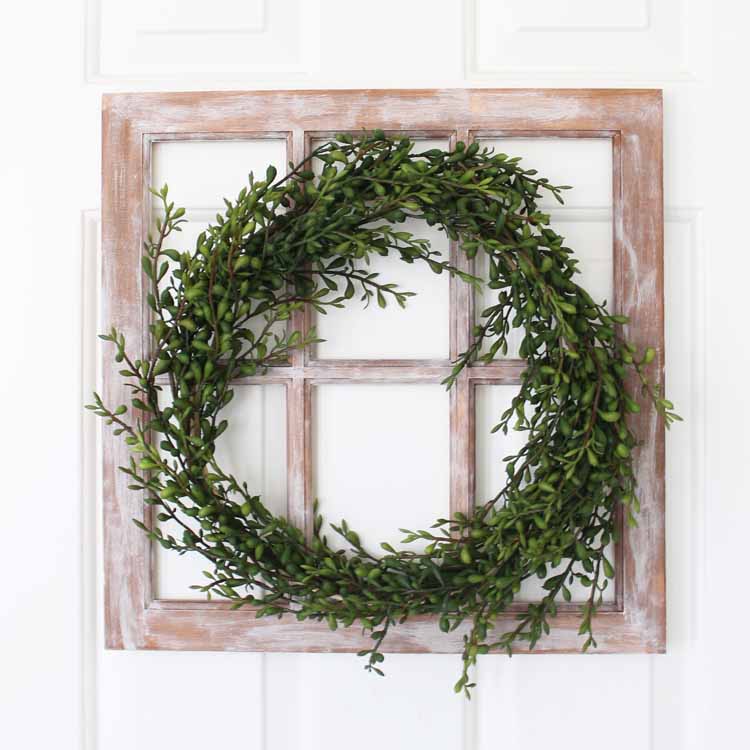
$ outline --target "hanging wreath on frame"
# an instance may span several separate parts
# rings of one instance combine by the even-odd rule
[[[631,526],[639,509],[631,452],[637,441],[625,418],[642,407],[624,387],[627,370],[637,372],[645,399],[669,424],[680,418],[645,373],[655,350],[637,351],[618,331],[628,318],[611,314],[574,281],[578,262],[536,204],[545,191],[561,202],[564,189],[520,166],[520,159],[459,142],[451,153],[436,148],[416,154],[412,140],[376,132],[358,139],[344,133],[319,148],[281,179],[271,166],[262,181],[253,179],[199,237],[192,254],[167,247],[167,239],[185,223],[185,212],[169,200],[167,186],[152,192],[164,210],[144,248],[143,272],[149,281],[151,353],[146,360],[129,357],[123,335],[115,329],[100,337],[111,343],[133,394],[130,405],[106,406],[96,393],[90,408],[123,436],[134,456],[122,468],[162,522],[173,521],[183,529],[180,539],[134,520],[152,540],[179,553],[198,552],[210,561],[209,581],[193,588],[257,608],[257,617],[286,615],[327,621],[332,629],[358,624],[373,637],[364,668],[379,674],[388,629],[417,614],[432,614],[445,633],[470,620],[456,692],[473,688],[467,671],[481,653],[510,650],[519,640],[532,648],[550,629],[560,597],[570,602],[574,580],[591,590],[580,612],[584,650],[596,645],[592,621],[614,570],[605,550],[616,537],[615,510],[620,503]],[[511,328],[524,329],[519,355],[526,363],[519,392],[494,429],[526,431],[528,442],[506,465],[507,479],[500,493],[468,514],[439,520],[428,530],[407,531],[404,541],[425,540],[424,551],[398,550],[384,542],[381,556],[366,548],[346,522],[331,526],[350,548],[336,551],[322,532],[323,521],[316,504],[312,538],[266,508],[261,498],[220,468],[215,459],[216,440],[229,426],[219,415],[232,398],[232,381],[287,362],[290,351],[317,343],[315,331],[277,333],[277,325],[306,304],[323,313],[360,295],[362,301],[404,306],[411,295],[366,269],[369,256],[391,254],[497,291],[497,302],[483,311],[469,348],[458,357],[445,384],[449,389],[464,366],[506,352]],[[471,258],[486,253],[490,278],[477,279],[440,258],[428,242],[396,227],[410,217],[444,231]],[[493,620],[512,603],[524,579],[542,578],[545,595],[518,615],[517,627],[493,635]],[[322,173],[312,172],[313,158],[322,162]]]

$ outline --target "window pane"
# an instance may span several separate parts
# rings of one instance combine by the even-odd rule
[[[612,176],[612,141],[607,138],[504,138],[479,138],[480,145],[494,148],[496,153],[505,153],[512,157],[522,157],[521,167],[538,170],[536,177],[546,177],[554,185],[571,185],[572,189],[563,192],[565,205],[573,207],[611,207],[613,187]],[[539,205],[549,208],[555,208],[560,204],[549,194]]]
[[[491,430],[500,420],[502,413],[511,406],[512,399],[518,393],[518,386],[504,385],[482,385],[476,387],[476,503],[481,504],[489,500],[502,490],[506,481],[505,458],[517,454],[526,442],[527,433],[512,431],[512,420],[507,436],[501,430],[491,435]],[[544,594],[540,579],[533,577],[524,581],[518,596],[518,601],[538,601]],[[569,586],[574,601],[585,601],[591,590],[576,583]],[[611,582],[604,594],[604,602],[614,602],[615,587]],[[607,554],[610,561],[614,562],[614,548],[610,547]],[[550,570],[548,574],[552,575],[556,571]]]
[[[287,146],[284,138],[245,140],[183,140],[155,142],[152,147],[152,185],[159,189],[165,182],[169,184],[171,198],[178,206],[211,208],[224,211],[223,197],[234,200],[242,188],[248,184],[248,174],[253,170],[257,179],[265,179],[266,168],[272,164],[278,169],[280,175],[285,173],[287,160]]]
[[[287,143],[283,138],[246,140],[164,141],[154,143],[152,149],[152,185],[160,189],[165,182],[169,185],[169,197],[175,204],[186,208],[185,224],[168,238],[166,246],[182,252],[195,252],[197,237],[211,224],[215,224],[217,212],[223,214],[226,209],[222,197],[234,201],[242,188],[247,186],[249,173],[254,172],[256,179],[264,179],[267,167],[272,164],[278,169],[280,175],[285,174],[287,159]],[[267,323],[261,315],[252,318],[245,326],[257,334],[261,333]],[[287,323],[279,322],[271,328],[273,334],[282,336]],[[160,211],[159,202],[155,198],[152,202],[155,219]],[[170,267],[177,265],[169,260]]]
[[[326,341],[317,346],[318,358],[343,359],[414,359],[445,358],[449,357],[449,278],[447,274],[435,275],[424,263],[406,264],[395,253],[385,257],[373,255],[369,266],[361,267],[380,274],[379,281],[398,284],[399,289],[416,293],[402,310],[394,301],[384,311],[373,300],[366,310],[357,293],[343,309],[330,309],[326,315],[315,315],[315,324],[319,334]],[[449,242],[444,233],[422,221],[409,220],[397,226],[399,230],[410,232],[416,237],[430,240],[432,250],[440,252],[445,260],[449,255]],[[448,148],[448,140],[419,139],[415,141],[413,152],[425,151],[432,148]],[[313,148],[325,141],[313,141]]]
[[[526,443],[526,434],[512,430],[512,421],[507,436],[500,430],[492,434],[491,430],[499,422],[503,412],[511,406],[512,399],[518,394],[519,385],[477,385],[475,392],[476,428],[476,469],[475,488],[477,505],[487,502],[503,488],[506,479],[505,458],[518,452]]]
[[[260,495],[267,507],[277,515],[286,515],[286,391],[283,385],[234,386],[235,397],[222,412],[222,417],[229,420],[229,426],[217,441],[216,452],[217,462],[225,472],[234,475],[240,483],[246,482],[251,493]],[[202,570],[212,569],[210,562],[197,553],[187,553],[181,556],[156,544],[154,548],[156,555],[156,597],[166,599],[203,599],[203,594],[190,589],[190,585],[201,584],[204,580]],[[172,521],[160,525],[164,533],[170,533],[179,539],[183,529]]]
[[[566,204],[562,206],[553,199],[546,198],[539,203],[551,217],[551,227],[564,238],[564,245],[572,249],[579,262],[580,273],[574,280],[588,291],[597,302],[608,302],[612,311],[613,295],[612,179],[612,147],[609,139],[598,138],[586,139],[503,138],[499,139],[483,139],[479,142],[511,156],[523,156],[522,165],[539,170],[539,176],[548,177],[553,184],[564,185],[574,183],[573,189],[562,193]],[[497,303],[498,291],[485,287],[476,296],[476,320],[480,323],[482,310]],[[517,358],[520,344],[525,334],[522,328],[510,330],[507,355],[497,354],[497,358]],[[475,262],[475,272],[483,279],[487,279],[489,267],[487,255],[481,251]],[[492,342],[487,341],[482,349],[486,352]]]
[[[398,528],[414,530],[428,529],[438,517],[447,517],[449,513],[449,395],[443,386],[405,384],[348,384],[344,385],[319,385],[314,389],[313,416],[313,440],[314,492],[326,521],[338,525],[343,518],[358,532],[368,548],[376,554],[380,553],[379,542],[386,541],[399,548],[403,535]],[[348,546],[329,528],[328,541],[339,548]],[[410,548],[421,548],[423,544],[414,543]]]

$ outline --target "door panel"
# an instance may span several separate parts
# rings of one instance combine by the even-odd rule
[[[747,5],[691,0],[523,4],[514,0],[438,0],[429,4],[384,0],[374,7],[340,0],[231,4],[83,0],[71,3],[9,3],[3,10],[0,37],[7,114],[0,125],[0,208],[8,236],[3,304],[5,356],[0,373],[4,407],[3,561],[8,605],[0,619],[5,679],[0,686],[0,738],[10,747],[106,750],[178,746],[187,750],[218,746],[270,749],[425,746],[435,750],[576,748],[593,741],[609,749],[698,750],[742,744],[748,664],[740,624],[750,619],[750,605],[741,590],[750,507],[746,498],[748,348],[741,333],[749,265],[743,243],[742,176],[749,170],[744,139]],[[476,697],[468,704],[449,690],[460,669],[458,656],[388,656],[384,680],[367,675],[352,654],[109,652],[103,647],[98,425],[80,410],[98,384],[99,289],[100,103],[102,91],[230,88],[475,87],[658,87],[665,91],[665,131],[667,388],[685,419],[667,440],[668,654],[659,656],[493,656],[480,660]],[[600,141],[571,156],[550,143],[503,141],[555,181],[574,185],[565,208],[550,207],[556,225],[583,257],[584,276],[600,298],[610,298],[607,184]],[[154,181],[168,180],[176,202],[194,210],[178,247],[189,247],[224,195],[235,196],[253,165],[287,163],[283,143],[265,140],[260,144],[157,144]],[[382,310],[327,319],[321,357],[444,357],[444,329],[427,325],[444,314],[444,278],[425,274],[401,280],[422,294],[392,321]],[[492,445],[486,434],[494,415],[512,395],[500,385],[479,393],[477,494],[489,494],[507,447]],[[271,449],[282,437],[283,426],[269,427],[277,396],[267,396],[266,429],[236,441],[264,451],[268,498],[284,496]],[[183,596],[191,572],[165,572],[174,596]],[[253,479],[262,468],[234,451],[227,459]],[[423,498],[413,507],[429,519],[439,510]],[[385,535],[393,526],[384,512],[375,530]],[[423,414],[434,428],[442,418],[425,405]],[[237,396],[251,415],[259,398]]]

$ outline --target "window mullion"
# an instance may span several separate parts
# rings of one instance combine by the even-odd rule
[[[475,458],[475,422],[474,387],[466,368],[459,375],[451,390],[450,407],[450,474],[451,478],[450,499],[451,516],[457,513],[469,514],[474,504]],[[451,287],[450,301],[451,331],[451,360],[455,360],[469,348],[473,323],[473,294],[471,286],[459,278],[452,276],[450,281]],[[451,242],[451,260],[459,270],[469,273],[473,270],[472,262],[461,249],[458,242]],[[456,139],[468,145],[470,134],[468,129],[458,129]]]
[[[311,488],[311,438],[310,434],[311,404],[310,384],[305,375],[305,366],[307,362],[307,349],[293,349],[291,353],[291,377],[288,382],[286,403],[287,415],[287,512],[289,520],[304,532],[307,538],[311,536],[313,526]],[[306,156],[306,143],[305,132],[299,128],[295,128],[292,133],[291,144],[291,161],[296,164],[300,163]],[[304,337],[308,333],[310,321],[307,309],[293,310],[290,323],[292,330],[300,331]]]

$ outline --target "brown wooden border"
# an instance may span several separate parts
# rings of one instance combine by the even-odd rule
[[[150,144],[156,139],[287,138],[289,159],[300,160],[314,135],[374,128],[467,141],[481,136],[598,137],[611,139],[613,151],[614,308],[632,318],[626,335],[639,346],[652,345],[658,350],[651,377],[663,384],[663,264],[662,97],[658,90],[473,90],[203,92],[115,94],[104,95],[102,216],[104,304],[102,330],[116,326],[129,340],[145,346],[146,314],[139,261],[149,204],[144,188],[149,177]],[[325,624],[256,618],[251,610],[230,611],[222,602],[166,601],[153,598],[149,544],[130,519],[147,518],[141,496],[127,489],[127,478],[116,468],[128,462],[126,446],[105,429],[103,440],[105,621],[106,647],[187,650],[357,651],[370,643],[356,627],[331,632]],[[666,642],[664,546],[664,423],[646,407],[633,418],[633,429],[643,442],[636,459],[643,508],[638,529],[625,529],[617,553],[619,562],[615,601],[596,617],[597,652],[662,652]],[[255,382],[283,382],[287,390],[288,436],[288,511],[291,519],[310,533],[310,431],[312,383],[342,380],[439,382],[449,371],[449,361],[324,361],[298,351],[289,364]],[[522,364],[511,360],[465,369],[451,394],[451,508],[467,511],[474,495],[474,388],[477,383],[517,383]],[[442,635],[431,617],[418,617],[392,631],[387,647],[392,652],[461,652],[464,629]],[[466,347],[473,318],[473,300],[466,284],[451,282],[451,358]],[[551,635],[538,643],[536,653],[576,651],[580,646],[576,608],[561,608]],[[125,403],[127,393],[108,352],[104,353],[104,401],[110,404]],[[469,271],[469,262],[452,247],[453,258]],[[500,629],[512,625],[513,612],[497,623]],[[301,313],[293,324],[308,327],[309,316]]]

